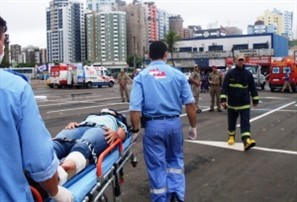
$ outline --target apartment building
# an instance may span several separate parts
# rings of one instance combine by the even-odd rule
[[[47,54],[48,62],[61,62],[68,63],[83,62],[85,59],[85,40],[84,17],[84,6],[82,2],[78,1],[70,0],[72,1],[64,0],[52,0],[50,4],[46,11],[47,37]]]
[[[127,50],[126,19],[126,12],[117,11],[95,12],[94,11],[86,14],[86,33],[87,55],[87,61],[94,63],[98,63],[104,66],[126,65]]]

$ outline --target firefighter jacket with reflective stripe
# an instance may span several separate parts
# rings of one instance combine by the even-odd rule
[[[258,104],[259,99],[257,91],[252,74],[247,70],[243,67],[243,68],[236,66],[237,67],[233,69],[228,72],[225,76],[220,97],[221,98],[221,102],[226,102],[228,99],[228,107],[232,109],[237,109],[237,110],[250,108],[251,98],[252,97],[253,104]]]

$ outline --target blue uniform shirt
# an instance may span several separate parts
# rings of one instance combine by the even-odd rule
[[[130,106],[130,111],[142,111],[145,117],[149,117],[170,116],[180,115],[182,111],[182,105],[191,103],[195,102],[189,85],[187,80],[183,73],[168,65],[162,60],[158,60],[150,63],[150,65],[139,73],[134,79],[133,85],[131,93]]]
[[[59,163],[54,152],[51,137],[42,120],[30,85],[22,78],[6,71],[0,70],[0,97],[1,101],[0,110],[0,201],[6,202],[9,201],[33,201],[32,195],[26,179],[24,175],[24,170],[34,180],[38,182],[46,180],[53,176],[57,169]]]

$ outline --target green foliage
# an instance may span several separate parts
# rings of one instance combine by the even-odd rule
[[[175,50],[175,46],[174,48],[175,43],[181,39],[181,37],[175,32],[171,30],[168,30],[170,31],[166,34],[164,40],[163,38],[163,42],[165,42],[166,43],[168,47],[168,51],[171,53],[171,57],[173,66],[175,66],[173,58],[173,54]]]
[[[134,57],[133,55],[129,55],[128,54],[127,59],[126,61],[129,66],[130,67],[134,67]],[[136,61],[136,67],[140,67],[142,65],[143,59],[144,58],[140,57],[136,56],[135,63]]]
[[[289,41],[289,47],[292,47],[297,46],[297,40],[291,40],[293,41]]]

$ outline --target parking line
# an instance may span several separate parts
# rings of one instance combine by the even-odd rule
[[[233,145],[228,145],[228,143],[227,142],[217,141],[208,141],[190,140],[185,140],[185,142],[195,143],[197,144],[201,144],[205,145],[218,147],[227,149],[240,151],[244,151],[243,144],[241,143],[236,143]],[[262,147],[256,147],[258,146],[254,147],[251,149],[264,151],[271,152],[281,153],[288,154],[297,155],[297,151],[285,150],[278,149],[274,149]]]

